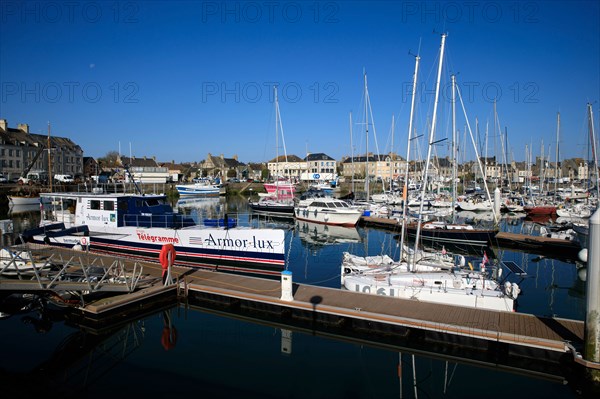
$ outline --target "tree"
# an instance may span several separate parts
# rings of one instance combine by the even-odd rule
[[[101,163],[105,167],[115,167],[119,166],[117,163],[119,155],[120,154],[116,151],[109,151],[104,157],[98,158],[98,162]]]

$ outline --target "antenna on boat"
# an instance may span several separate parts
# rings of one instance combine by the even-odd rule
[[[135,187],[137,192],[141,195],[145,195],[143,193],[137,184],[131,173],[129,169],[129,164],[124,164],[124,168],[128,175],[130,179],[133,183]]]

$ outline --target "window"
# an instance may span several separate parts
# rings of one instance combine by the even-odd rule
[[[104,201],[103,204],[104,210],[113,211],[114,209],[114,202],[112,201]]]
[[[120,201],[122,202],[118,202],[118,210],[125,211],[129,210],[128,209],[128,205],[126,201]]]
[[[93,210],[100,210],[100,201],[98,200],[91,200],[90,203],[90,209]]]

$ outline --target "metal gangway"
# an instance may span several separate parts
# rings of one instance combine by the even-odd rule
[[[130,293],[135,291],[146,282],[143,272],[143,267],[140,263],[136,262],[126,264],[123,259],[114,258],[105,264],[105,258],[94,256],[86,251],[59,251],[46,247],[35,248],[35,245],[21,245],[0,249],[0,291],[49,291],[57,293],[66,291],[77,294],[83,301],[85,295],[102,292],[123,293]]]

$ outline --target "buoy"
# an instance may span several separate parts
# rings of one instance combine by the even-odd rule
[[[72,248],[73,250],[78,251],[82,251],[83,249],[83,247],[79,244],[75,244]]]
[[[176,257],[176,252],[173,244],[164,244],[163,246],[160,253],[159,258],[161,265],[163,269],[167,269],[169,266],[169,255],[170,253],[171,266],[174,262]]]

